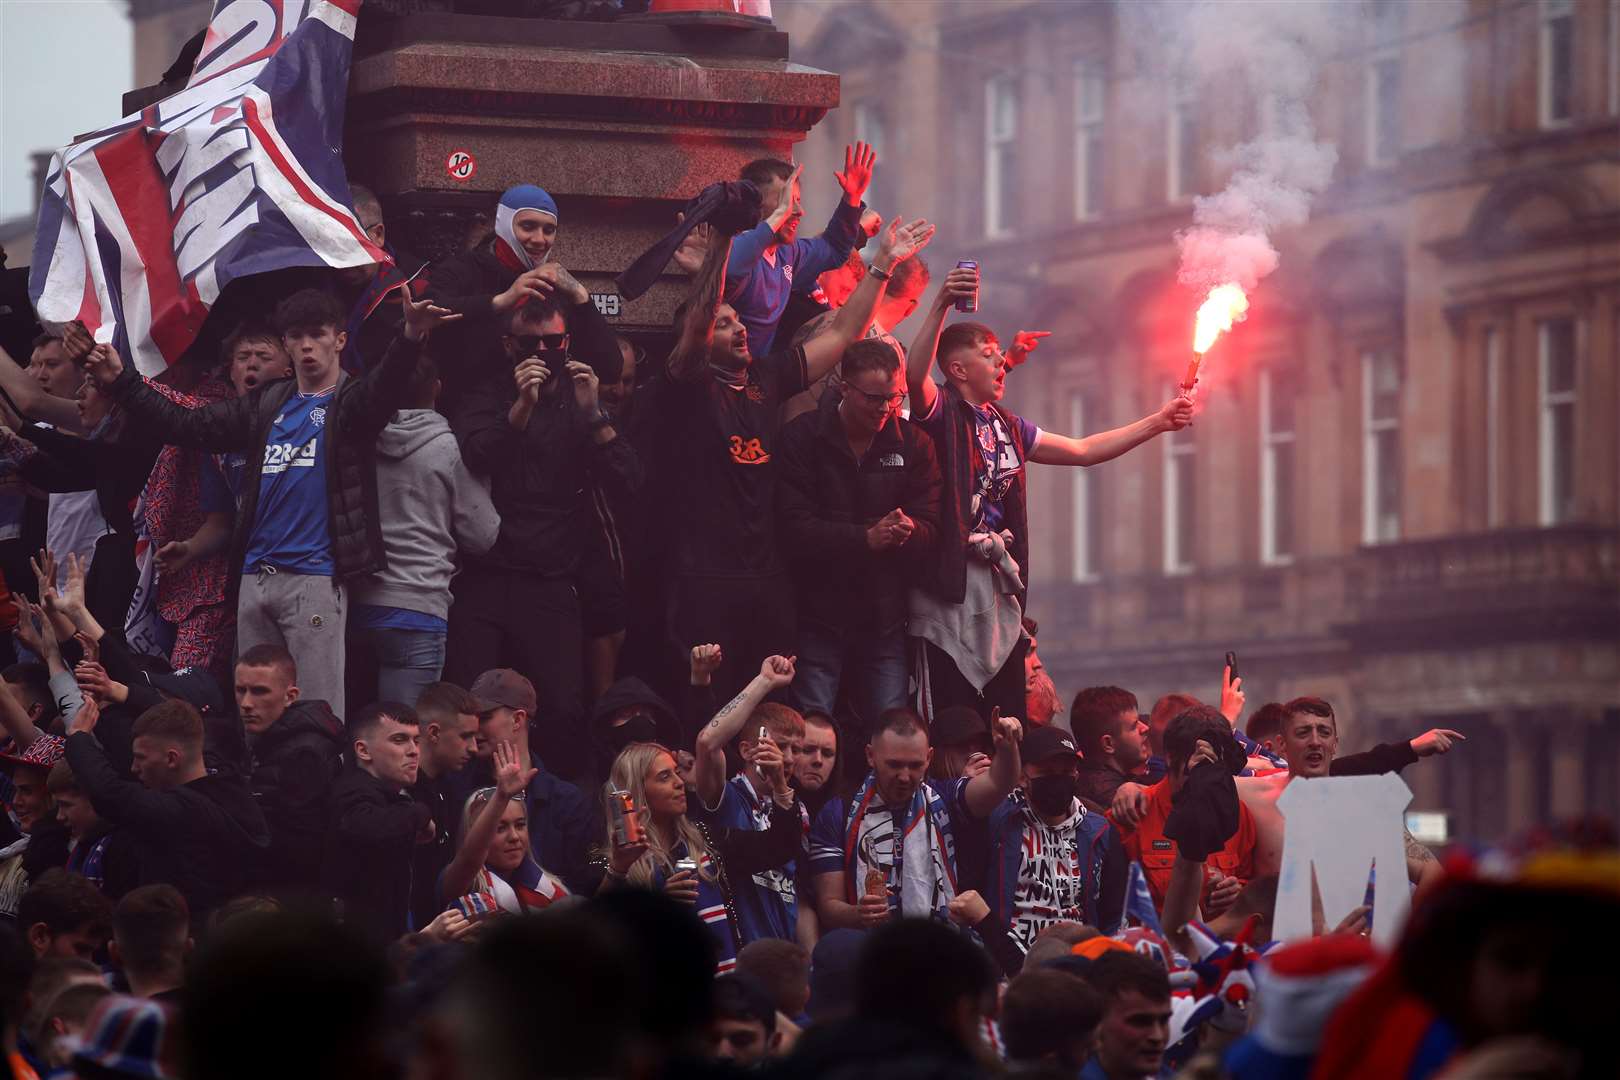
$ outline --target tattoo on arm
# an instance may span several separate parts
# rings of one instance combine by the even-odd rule
[[[1405,850],[1407,857],[1421,863],[1438,861],[1429,848],[1416,840],[1410,832],[1404,832]]]

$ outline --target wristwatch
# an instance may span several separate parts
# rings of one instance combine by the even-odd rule
[[[874,262],[868,269],[868,274],[881,281],[888,281],[892,276],[892,268],[886,270],[881,268]]]

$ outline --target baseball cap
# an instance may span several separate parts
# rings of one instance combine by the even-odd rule
[[[978,737],[988,737],[990,733],[988,722],[977,710],[969,706],[952,706],[935,713],[930,742],[936,746],[946,746],[965,742]]]
[[[43,770],[48,770],[65,756],[65,741],[62,737],[42,732],[41,736],[26,748],[19,752],[0,754],[0,772],[10,776],[17,765],[29,766]]]
[[[469,689],[471,694],[487,707],[480,715],[499,707],[526,711],[532,715],[536,710],[536,693],[532,682],[511,668],[500,668],[486,671],[475,680]]]
[[[1077,757],[1077,748],[1071,735],[1067,732],[1053,726],[1033,728],[1024,736],[1020,748],[1020,758],[1027,763],[1063,757],[1073,758]]]
[[[192,705],[203,716],[217,715],[223,711],[226,704],[218,681],[203,668],[183,667],[172,672],[146,672],[145,676],[149,685],[165,696],[182,700]]]

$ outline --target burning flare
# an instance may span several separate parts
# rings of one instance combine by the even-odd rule
[[[1245,318],[1249,305],[1249,301],[1242,287],[1234,283],[1228,283],[1212,288],[1197,313],[1193,351],[1201,356],[1208,351],[1220,335]]]

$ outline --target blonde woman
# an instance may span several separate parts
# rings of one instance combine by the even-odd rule
[[[765,739],[752,748],[748,757],[770,784],[772,799],[769,827],[761,832],[711,826],[688,816],[688,787],[678,771],[674,753],[655,743],[633,743],[618,754],[609,775],[613,788],[631,792],[645,839],[633,845],[615,845],[610,821],[604,849],[610,852],[603,888],[630,885],[661,890],[676,901],[693,905],[716,943],[719,974],[734,969],[737,951],[759,934],[738,922],[731,881],[785,865],[798,855],[803,836],[798,802],[786,779],[782,753],[775,743]],[[678,868],[683,859],[695,864],[696,870]]]
[[[538,864],[529,841],[528,821],[523,794],[537,770],[521,764],[514,743],[504,742],[494,747],[495,786],[474,791],[467,799],[462,815],[457,854],[440,878],[439,895],[446,906],[465,895],[481,895],[498,910],[511,913],[539,910],[569,895],[567,888]]]

